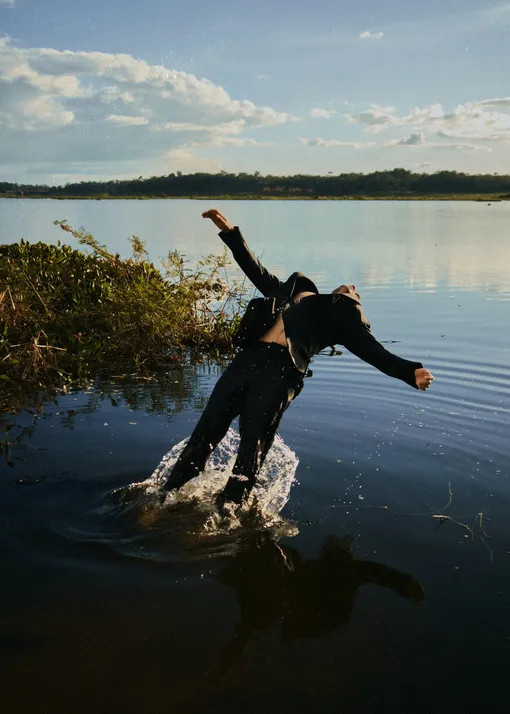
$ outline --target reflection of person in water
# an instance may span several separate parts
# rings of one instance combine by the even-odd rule
[[[207,459],[226,433],[234,418],[239,415],[240,445],[233,471],[220,500],[240,503],[255,484],[255,478],[273,441],[283,412],[302,389],[304,376],[312,356],[329,345],[341,344],[356,355],[388,375],[397,378],[418,389],[427,390],[434,377],[419,363],[403,359],[387,351],[371,334],[369,324],[364,315],[355,285],[341,285],[330,294],[319,294],[316,285],[301,273],[293,273],[284,283],[264,268],[248,247],[239,231],[215,208],[204,213],[220,230],[219,236],[231,249],[235,259],[248,278],[265,297],[251,301],[237,334],[237,345],[242,348],[218,381],[199,421],[164,487],[168,490],[179,487],[204,470]]]
[[[379,563],[355,559],[350,548],[352,541],[349,537],[341,539],[330,536],[325,540],[316,559],[303,560],[296,549],[280,545],[266,534],[250,538],[237,554],[217,576],[219,581],[234,588],[240,607],[240,618],[232,638],[223,649],[220,666],[213,673],[215,677],[221,676],[255,633],[268,628],[275,622],[279,623],[281,639],[285,641],[317,636],[346,625],[352,612],[358,588],[366,583],[392,589],[397,594],[420,605],[425,596],[422,585],[411,576]]]

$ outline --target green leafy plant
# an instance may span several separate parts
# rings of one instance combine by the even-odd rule
[[[193,268],[187,267],[184,256],[172,250],[159,270],[150,262],[143,242],[136,236],[131,237],[133,256],[127,259],[112,253],[84,229],[75,230],[65,221],[54,221],[60,228],[73,236],[85,250],[79,250],[66,245],[31,244],[23,240],[16,244],[0,246],[0,389],[4,394],[12,388],[44,388],[50,385],[64,386],[89,378],[106,366],[127,371],[141,371],[231,351],[231,337],[237,326],[246,299],[243,285],[228,280],[225,269],[228,263],[227,254],[206,256]]]

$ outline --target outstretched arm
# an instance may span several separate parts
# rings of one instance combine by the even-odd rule
[[[369,327],[361,321],[358,329],[352,332],[344,344],[347,349],[366,362],[372,365],[387,375],[403,380],[409,385],[424,391],[429,387],[434,378],[430,372],[420,363],[407,360],[397,356],[385,349],[383,345],[379,343],[371,333]]]
[[[220,230],[219,234],[222,239],[231,250],[234,258],[245,274],[257,289],[265,296],[273,296],[281,285],[281,281],[276,276],[272,274],[263,266],[250,249],[244,240],[238,228],[233,226],[217,209],[211,209],[202,213],[202,217],[211,219]]]
[[[390,588],[401,596],[411,600],[416,604],[421,604],[425,598],[425,592],[422,585],[414,578],[411,575],[403,573],[383,564],[369,561],[356,561],[356,568],[362,584],[371,583],[384,587]]]

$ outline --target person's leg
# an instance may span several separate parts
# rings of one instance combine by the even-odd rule
[[[217,382],[206,406],[194,430],[176,462],[168,479],[162,488],[169,490],[181,487],[185,483],[203,471],[208,458],[214,449],[226,433],[233,419],[239,414],[246,390],[246,382],[251,372],[250,367],[249,355],[245,351],[238,354]]]
[[[291,402],[300,393],[303,382],[303,377],[290,361],[288,353],[281,353],[276,347],[268,352],[266,362],[251,379],[246,396],[240,412],[240,444],[237,458],[233,470],[233,474],[220,498],[220,502],[233,501],[239,503],[242,499],[254,487],[256,474],[262,466],[274,438],[283,413]],[[245,476],[247,480],[238,479],[235,475]]]

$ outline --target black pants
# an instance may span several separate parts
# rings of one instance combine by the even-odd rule
[[[237,355],[217,382],[202,415],[187,444],[181,453],[164,488],[168,490],[179,487],[203,471],[208,457],[226,433],[233,419],[239,414],[240,445],[233,473],[247,477],[247,482],[231,477],[224,492],[224,500],[240,501],[245,491],[253,488],[256,474],[261,467],[274,438],[283,412],[303,388],[303,375],[295,366],[286,347],[273,343],[257,342]]]

